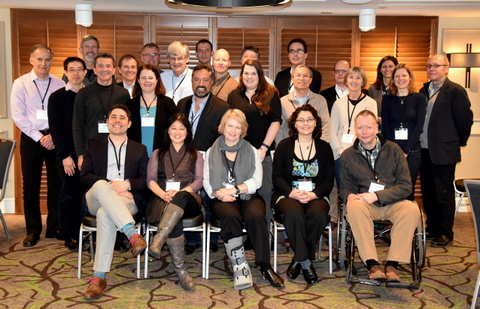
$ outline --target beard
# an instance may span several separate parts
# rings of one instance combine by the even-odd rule
[[[209,91],[207,91],[207,88],[203,86],[198,86],[200,87],[196,87],[194,93],[196,97],[200,98],[204,98],[208,96],[209,95]],[[203,89],[204,91],[205,92],[201,92],[198,90]]]

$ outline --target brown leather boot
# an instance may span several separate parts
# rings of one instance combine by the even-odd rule
[[[191,290],[195,285],[193,278],[188,274],[187,268],[185,264],[186,258],[185,259],[184,240],[184,235],[176,238],[168,238],[167,242],[172,260],[174,267],[174,269],[180,281],[181,286],[186,290]]]
[[[175,204],[170,203],[165,206],[166,208],[165,212],[159,224],[156,235],[154,236],[153,240],[150,245],[148,253],[152,256],[157,259],[161,259],[161,250],[166,241],[168,236],[184,214],[184,210]]]

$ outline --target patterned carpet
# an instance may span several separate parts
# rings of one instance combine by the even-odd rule
[[[326,258],[315,262],[316,271],[320,278],[319,282],[312,286],[306,286],[301,275],[296,281],[288,281],[285,273],[292,256],[289,248],[279,245],[279,272],[285,280],[285,288],[281,290],[274,289],[261,277],[259,269],[253,268],[254,287],[244,291],[235,291],[232,285],[230,264],[221,245],[219,252],[211,256],[210,280],[202,279],[201,268],[201,249],[187,258],[189,270],[198,285],[192,292],[185,292],[179,285],[167,250],[162,260],[150,262],[150,279],[135,279],[136,260],[132,258],[131,253],[115,253],[112,270],[107,276],[108,287],[103,298],[95,302],[86,302],[83,298],[87,280],[91,277],[92,267],[88,253],[84,252],[83,279],[76,279],[77,263],[77,253],[68,251],[61,241],[43,238],[38,245],[32,248],[24,248],[21,242],[25,233],[23,216],[5,215],[13,240],[7,243],[3,230],[0,231],[0,308],[343,308],[469,308],[477,276],[477,268],[473,222],[469,213],[459,213],[456,219],[455,233],[456,241],[445,250],[428,247],[426,267],[422,270],[423,281],[419,290],[395,289],[358,284],[350,285],[345,282],[345,272],[338,269],[332,275],[328,275],[328,264]],[[401,272],[402,281],[411,281],[409,266],[405,266]],[[379,250],[385,252],[387,247],[379,243]],[[253,251],[247,251],[252,266]],[[327,253],[324,249],[323,256]]]

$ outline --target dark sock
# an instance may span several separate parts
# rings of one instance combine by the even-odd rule
[[[398,267],[399,262],[395,261],[386,261],[385,267],[390,266],[394,267],[396,270]]]
[[[370,259],[365,262],[368,270],[370,270],[372,267],[376,265],[380,265],[379,262],[373,259]]]

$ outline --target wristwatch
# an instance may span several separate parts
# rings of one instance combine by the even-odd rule
[[[234,186],[234,187],[236,190],[235,194],[237,195],[240,194],[240,188],[239,190],[238,186]]]

